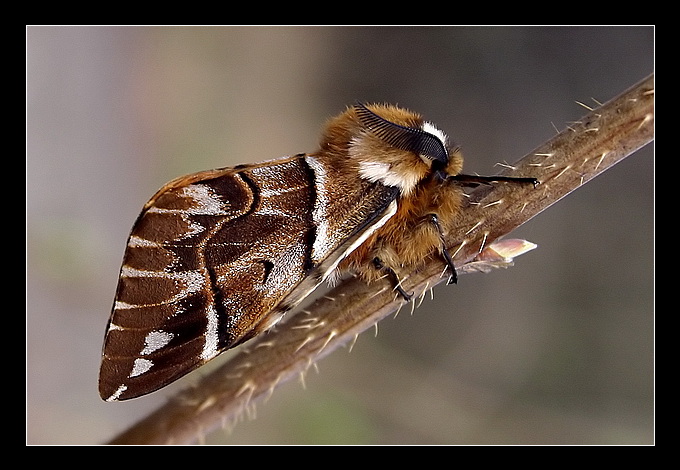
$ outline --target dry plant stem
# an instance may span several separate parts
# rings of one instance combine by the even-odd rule
[[[111,444],[164,444],[193,442],[220,424],[229,426],[253,409],[255,399],[270,395],[278,385],[305,372],[314,362],[339,346],[352,341],[360,333],[404,305],[386,281],[368,285],[351,278],[317,301],[306,310],[290,318],[273,331],[247,343],[233,358],[199,382],[196,387],[183,391],[162,407],[114,439]],[[456,265],[465,273],[465,265],[494,240],[507,234],[561,198],[653,140],[654,124],[654,79],[651,75],[621,95],[594,110],[507,169],[503,174],[535,177],[541,182],[537,187],[502,184],[480,187],[471,193],[456,228],[447,235],[447,243]],[[421,295],[443,279],[443,262],[438,256],[433,258],[402,282],[405,291]]]

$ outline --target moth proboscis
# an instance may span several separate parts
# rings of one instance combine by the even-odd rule
[[[411,297],[400,285],[400,275],[439,251],[454,283],[457,273],[442,240],[459,213],[464,186],[505,182],[537,184],[534,178],[484,177],[461,174],[463,159],[459,148],[449,143],[446,135],[416,113],[391,105],[357,103],[327,122],[317,151],[263,162],[201,172],[176,179],[166,184],[145,204],[131,231],[124,256],[115,299],[105,336],[99,380],[100,396],[110,401],[139,397],[165,386],[225,351],[268,329],[326,279],[331,280],[345,272],[354,272],[368,283],[387,275],[400,295],[407,300]]]

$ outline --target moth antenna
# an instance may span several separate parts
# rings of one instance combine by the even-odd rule
[[[363,103],[357,102],[354,107],[358,117],[363,124],[375,135],[385,142],[399,149],[417,153],[430,159],[444,164],[448,162],[449,158],[448,153],[442,141],[437,137],[421,129],[406,127],[387,120],[383,118],[367,108]]]

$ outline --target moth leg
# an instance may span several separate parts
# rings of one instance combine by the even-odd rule
[[[457,284],[457,272],[455,267],[451,256],[446,247],[444,243],[444,237],[443,230],[439,221],[438,215],[433,213],[428,215],[429,221],[437,230],[439,234],[441,242],[441,251],[442,255],[451,274],[447,282],[447,285],[453,284]]]
[[[395,290],[408,302],[412,299],[413,295],[408,293],[402,288],[401,283],[396,273],[391,267],[385,266],[383,262],[377,257],[373,259],[373,264],[375,268],[379,270],[384,271],[388,274],[395,286]]]
[[[461,183],[461,185],[471,187],[477,186],[481,184],[490,184],[496,182],[519,183],[530,183],[535,187],[540,183],[536,178],[526,177],[493,176],[484,176],[461,174],[448,176],[447,179]]]

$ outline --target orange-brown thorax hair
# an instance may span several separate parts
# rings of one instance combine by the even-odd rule
[[[448,162],[437,170],[440,174],[435,176],[432,161],[416,153],[397,148],[385,142],[363,124],[357,115],[355,108],[350,107],[343,113],[329,121],[322,135],[321,148],[317,155],[337,161],[338,167],[348,169],[347,177],[360,177],[400,188],[400,195],[397,199],[397,211],[384,225],[372,234],[339,265],[340,270],[352,270],[369,282],[381,277],[385,274],[376,268],[373,260],[377,258],[386,266],[398,273],[407,272],[434,252],[442,247],[441,232],[432,222],[432,214],[436,215],[444,234],[450,228],[460,209],[462,191],[456,183],[442,178],[459,174],[462,169],[463,158],[458,148],[448,149]],[[428,130],[427,126],[420,115],[392,105],[367,105],[368,109],[384,119],[400,126]]]

